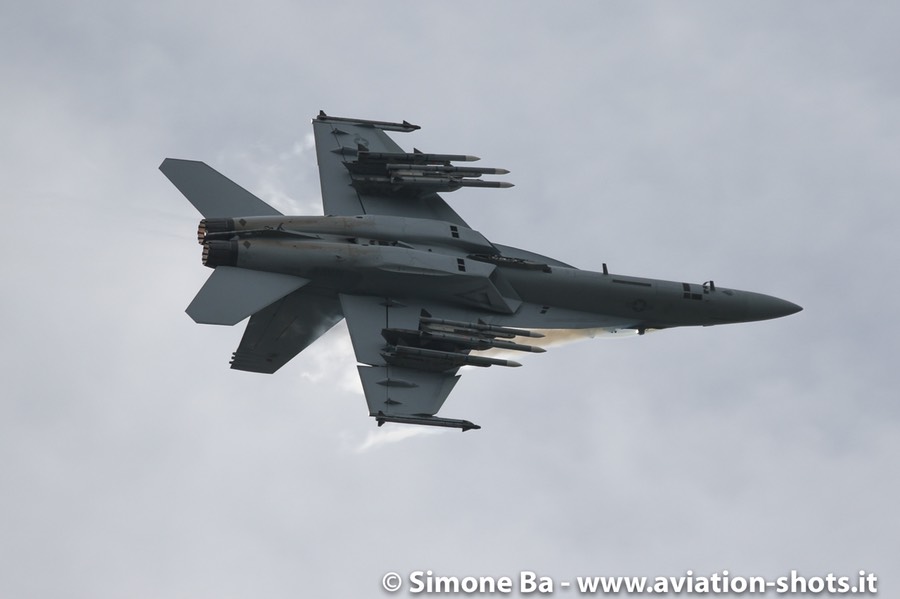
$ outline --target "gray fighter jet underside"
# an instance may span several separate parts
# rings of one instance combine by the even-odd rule
[[[506,170],[470,166],[473,156],[405,152],[385,132],[412,132],[420,127],[411,124],[332,117],[321,113],[313,121],[325,216],[286,216],[203,163],[167,158],[159,168],[202,214],[198,232],[204,263],[214,271],[186,310],[197,323],[231,325],[250,318],[230,365],[233,369],[272,374],[346,317],[370,414],[378,421],[472,429],[480,427],[468,421],[435,416],[458,380],[460,367],[520,366],[496,353],[545,351],[534,345],[546,329],[646,330],[755,321],[790,315],[802,309],[793,303],[762,294],[719,287],[710,281],[702,285],[611,274],[605,264],[602,272],[585,271],[538,254],[493,243],[472,228],[437,194],[465,187],[509,188],[509,183],[483,179],[484,175],[504,175]]]

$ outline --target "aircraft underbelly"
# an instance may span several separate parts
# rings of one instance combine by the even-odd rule
[[[661,307],[657,299],[656,282],[652,280],[618,276],[566,268],[554,268],[549,272],[528,272],[503,269],[502,274],[507,279],[525,303],[541,307],[539,313],[548,329],[556,323],[570,323],[574,326],[602,326],[607,322],[619,323],[641,321]],[[542,326],[538,323],[526,326]]]

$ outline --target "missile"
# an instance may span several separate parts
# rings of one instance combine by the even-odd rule
[[[468,355],[468,354],[402,346],[395,346],[383,354],[387,359],[394,356],[405,357],[416,357],[437,362],[449,362],[455,366],[468,365],[482,367],[496,366],[515,367],[521,367],[520,363],[510,360]]]
[[[351,174],[351,184],[359,189],[380,188],[386,186],[413,191],[419,190],[425,192],[452,192],[464,187],[499,188],[506,188],[513,187],[512,183],[505,182],[485,181],[447,176],[391,176]]]
[[[480,160],[479,157],[468,155],[438,154],[422,153],[407,153],[375,152],[360,150],[357,157],[361,161],[378,161],[394,163],[406,163],[419,164],[436,163],[459,162],[471,162]]]
[[[514,186],[514,184],[509,182],[491,181],[471,180],[467,179],[463,179],[458,182],[461,186],[466,187],[495,188],[510,188]]]
[[[459,428],[464,432],[470,430],[479,430],[481,427],[467,420],[462,420],[442,418],[430,416],[403,416],[387,415],[381,411],[375,416],[379,427],[386,422],[390,422],[406,424],[413,424],[451,428]]]
[[[394,176],[390,181],[395,184],[409,185],[413,187],[424,188],[435,188],[441,190],[453,191],[461,187],[504,188],[513,187],[512,183],[506,182],[486,181],[448,177],[424,176]]]
[[[351,124],[369,126],[385,130],[401,132],[411,132],[422,128],[417,125],[411,124],[404,120],[401,124],[393,122],[340,117],[328,116],[321,109],[316,119],[320,121],[339,122],[345,122]]]
[[[459,188],[462,182],[461,180],[448,177],[422,176],[412,176],[396,177],[391,177],[391,182],[395,184],[409,185],[414,187],[425,188],[437,188],[449,190],[454,190]]]
[[[412,171],[420,174],[424,171],[432,171],[444,173],[452,173],[459,176],[478,176],[483,174],[502,175],[509,174],[510,170],[499,168],[473,167],[462,167],[442,165],[426,164],[416,164],[390,163],[385,166],[388,170],[401,172]]]
[[[488,350],[493,348],[536,353],[543,353],[547,350],[540,347],[527,345],[496,339],[493,335],[480,333],[472,331],[456,331],[452,332],[431,329],[421,330],[387,328],[382,330],[382,335],[391,345],[420,346],[429,339],[434,340],[445,341],[454,345],[478,351]],[[471,335],[461,334],[462,333],[471,333]]]
[[[483,337],[473,337],[449,333],[433,331],[427,331],[424,334],[433,338],[463,344],[478,350],[482,350],[491,348],[504,349],[536,353],[543,353],[547,350],[543,348]]]
[[[465,330],[480,331],[495,333],[499,336],[510,338],[517,336],[521,336],[535,338],[543,338],[544,334],[527,330],[480,323],[474,323],[428,317],[422,316],[419,321],[426,324],[432,324],[448,326]]]
[[[433,178],[442,176],[461,177],[480,177],[483,173],[471,171],[460,171],[458,167],[441,167],[437,165],[422,165],[422,167],[417,167],[414,165],[408,165],[408,168],[398,169],[389,168],[389,172],[391,176],[400,178],[421,177],[431,177]],[[426,166],[438,166],[438,169],[425,169]]]

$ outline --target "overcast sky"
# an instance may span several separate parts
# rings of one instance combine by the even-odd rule
[[[379,597],[385,572],[515,577],[524,569],[562,581],[591,575],[753,575],[877,573],[882,597],[898,596],[900,518],[897,302],[900,169],[900,48],[897,4],[884,2],[566,2],[145,2],[12,0],[0,4],[0,184],[5,226],[0,302],[0,596],[21,599]],[[583,268],[703,283],[769,293],[802,305],[804,312],[776,321],[577,342],[523,359],[523,369],[469,369],[440,413],[484,426],[469,433],[375,424],[368,415],[345,326],[341,324],[273,376],[228,370],[243,328],[196,326],[183,311],[207,277],[195,236],[198,214],[157,169],[165,156],[203,160],[287,213],[321,214],[318,177],[309,121],[321,108],[334,115],[412,121],[423,130],[394,137],[405,148],[480,155],[484,166],[510,168],[510,190],[463,190],[445,197],[472,226],[494,241],[543,253]]]

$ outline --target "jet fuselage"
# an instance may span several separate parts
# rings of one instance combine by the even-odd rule
[[[517,326],[540,328],[596,328],[645,330],[683,326],[705,326],[778,318],[801,310],[797,305],[768,295],[719,287],[713,283],[697,284],[635,277],[609,273],[581,270],[545,257],[506,247],[502,253],[476,230],[444,222],[392,216],[317,217],[269,216],[202,220],[197,237],[204,246],[204,263],[211,267],[223,265],[300,276],[341,293],[379,295],[387,297],[424,296],[450,305],[473,306],[491,311],[485,320],[502,326],[514,313]]]

